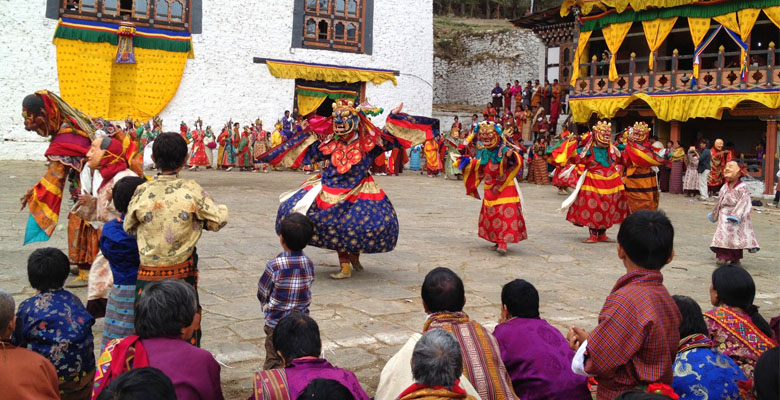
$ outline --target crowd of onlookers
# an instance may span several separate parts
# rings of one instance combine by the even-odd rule
[[[500,291],[501,307],[498,324],[492,332],[467,316],[466,284],[454,271],[444,267],[432,268],[422,281],[420,291],[426,322],[384,365],[374,399],[590,399],[595,394],[598,399],[778,399],[780,316],[768,323],[753,304],[757,290],[749,271],[735,265],[719,266],[700,290],[708,291],[712,308],[705,313],[691,297],[670,294],[663,283],[662,268],[674,259],[674,228],[663,212],[637,211],[622,223],[617,238],[617,254],[626,272],[614,285],[600,312],[597,325],[590,330],[571,325],[565,336],[542,317],[538,290],[529,280],[519,279],[506,283]],[[78,298],[62,288],[70,270],[67,255],[53,247],[35,250],[28,258],[28,279],[36,294],[15,306],[13,297],[0,290],[0,368],[2,397],[17,399],[223,399],[219,363],[193,339],[202,322],[196,285],[173,273],[137,287],[135,300],[126,312],[132,316],[130,334],[101,343],[102,355],[95,360],[92,328],[95,321]],[[263,370],[254,375],[252,399],[369,399],[353,372],[332,365],[323,355],[319,326],[308,314],[312,302],[313,264],[303,251],[313,234],[312,224],[303,214],[291,214],[279,224],[281,253],[269,261],[259,279],[257,295],[265,314],[266,360]],[[113,200],[125,218],[144,216],[137,224],[147,224],[158,218],[192,219],[207,225],[215,221],[174,200],[177,187],[193,184],[175,176],[164,180],[167,190],[154,191],[154,180],[134,190],[116,188]],[[159,136],[153,153],[165,176],[183,169],[187,146],[179,135],[171,133]],[[133,237],[149,245],[177,233],[148,230],[131,224]],[[155,214],[143,204],[150,197],[169,205]],[[111,240],[108,244],[101,239],[101,246],[136,246],[133,240]],[[109,259],[113,268],[134,268]]]

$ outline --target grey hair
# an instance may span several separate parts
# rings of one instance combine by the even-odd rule
[[[15,302],[12,296],[7,292],[3,290],[0,290],[0,337],[4,333],[11,321],[15,315]]]
[[[412,374],[415,382],[422,385],[452,387],[461,376],[463,367],[461,350],[459,344],[452,334],[443,329],[435,329],[425,333],[415,346],[412,355]]]

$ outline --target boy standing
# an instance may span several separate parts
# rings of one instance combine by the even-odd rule
[[[280,242],[284,250],[275,258],[269,261],[263,274],[259,280],[257,296],[260,302],[264,306],[265,322],[264,330],[266,334],[265,344],[266,354],[266,359],[263,366],[265,370],[285,367],[272,342],[273,332],[279,320],[295,311],[308,314],[311,301],[311,285],[314,278],[312,261],[302,252],[313,236],[313,226],[308,217],[299,213],[292,213],[283,219],[280,224]]]
[[[673,366],[678,346],[681,317],[674,301],[663,284],[662,267],[672,261],[674,255],[673,244],[674,231],[671,223],[663,212],[639,210],[625,219],[621,225],[618,235],[618,256],[623,262],[627,273],[618,280],[607,299],[599,315],[597,327],[589,334],[584,329],[572,326],[567,336],[571,348],[577,352],[572,363],[572,369],[581,375],[595,376],[599,383],[597,395],[598,400],[612,400],[621,393],[636,387],[658,382],[671,385],[673,378]]]
[[[196,245],[202,234],[202,230],[218,231],[228,223],[228,208],[224,205],[217,205],[208,194],[197,182],[180,178],[178,174],[184,166],[187,155],[187,143],[178,133],[167,132],[160,135],[153,143],[153,159],[160,172],[154,179],[138,187],[128,207],[123,226],[127,233],[137,238],[140,258],[140,263],[136,285],[136,301],[146,284],[150,282],[170,278],[183,280],[194,288],[197,296],[197,283],[198,277]],[[199,323],[190,343],[199,346],[201,333]]]

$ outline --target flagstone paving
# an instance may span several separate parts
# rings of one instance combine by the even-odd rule
[[[492,329],[500,313],[500,286],[514,278],[523,278],[535,284],[541,295],[541,315],[563,331],[573,324],[592,329],[604,298],[624,271],[613,244],[582,245],[586,229],[573,227],[556,210],[563,199],[551,186],[522,185],[529,240],[511,246],[505,258],[487,249],[489,244],[476,236],[480,202],[464,195],[462,184],[408,172],[399,177],[376,177],[395,206],[400,223],[400,237],[395,251],[361,257],[366,270],[345,281],[331,281],[327,275],[335,270],[337,259],[335,252],[313,248],[305,249],[316,265],[311,314],[319,323],[326,357],[336,365],[353,370],[370,395],[374,393],[383,364],[413,332],[420,332],[425,317],[418,290],[426,272],[437,266],[450,267],[463,278],[467,294],[466,313]],[[263,313],[256,298],[256,283],[267,261],[281,250],[274,228],[279,195],[297,187],[307,177],[297,172],[250,173],[244,172],[201,171],[182,174],[195,179],[220,203],[229,205],[230,223],[220,233],[205,232],[197,247],[200,258],[200,293],[203,310],[203,346],[224,364],[222,371],[223,388],[227,399],[245,399],[251,391],[253,373],[261,367],[264,357]],[[19,211],[18,198],[44,174],[44,162],[0,162],[0,223],[0,288],[12,293],[18,302],[34,293],[26,278],[26,258],[33,249],[52,245],[66,250],[66,204],[60,224],[49,242],[21,246],[27,214]],[[665,283],[671,294],[686,294],[699,301],[705,310],[709,307],[708,289],[715,259],[708,247],[715,227],[705,219],[713,203],[692,202],[684,196],[661,194],[661,206],[673,221],[676,231],[674,261],[664,269]],[[780,211],[764,207],[751,215],[762,250],[756,254],[747,254],[743,265],[753,274],[758,290],[756,302],[767,319],[780,313],[779,235]],[[94,328],[96,343],[101,343],[102,319]],[[75,293],[85,299],[86,289],[74,289]],[[608,232],[613,238],[617,233],[617,226]]]

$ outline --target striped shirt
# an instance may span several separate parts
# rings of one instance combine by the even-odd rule
[[[637,386],[658,382],[671,385],[673,378],[673,366],[679,342],[679,328],[681,317],[675,302],[663,285],[663,277],[660,271],[644,270],[637,270],[626,274],[618,280],[607,299],[599,315],[598,325],[589,335],[587,345],[585,371],[590,374],[595,375],[599,383],[597,396],[599,400],[612,399],[621,393]]]
[[[269,261],[263,274],[259,280],[257,296],[260,302],[264,306],[265,324],[271,328],[275,328],[279,320],[292,312],[297,311],[308,314],[308,308],[311,302],[311,285],[314,279],[313,262],[300,250],[299,252],[282,252],[275,258]]]

